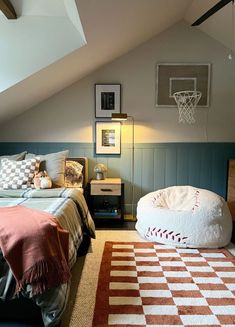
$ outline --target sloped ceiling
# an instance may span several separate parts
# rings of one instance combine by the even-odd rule
[[[0,123],[10,119],[35,105],[105,64],[111,61],[165,30],[180,20],[185,19],[190,23],[196,19],[208,9],[219,1],[209,0],[117,0],[75,0],[77,6],[83,29],[85,35],[80,34],[82,39],[86,40],[87,44],[40,70],[9,88],[4,91],[0,94]],[[228,5],[219,13],[215,15],[209,20],[199,27],[202,31],[215,38],[229,48],[230,46],[229,30],[230,12]],[[38,0],[37,3],[40,9],[40,1],[45,2],[53,8],[52,4],[60,0]],[[72,10],[70,6],[70,19],[74,20],[73,13],[76,9]],[[16,5],[18,0],[11,0],[15,4],[16,11],[20,9]],[[35,0],[21,0],[32,4]],[[16,50],[14,56],[17,57],[18,53]],[[72,0],[63,0],[66,2],[71,2]],[[45,32],[42,37],[46,39]],[[39,60],[36,55],[35,61]],[[218,14],[218,18],[213,18]],[[68,38],[72,37],[68,34]],[[73,34],[73,38],[77,39]],[[17,73],[17,66],[15,70]]]
[[[86,43],[75,2],[75,0],[39,0],[35,1],[29,0],[12,0],[12,3],[17,13],[18,18],[13,20],[8,20],[4,15],[0,15],[0,42],[1,46],[0,57],[1,66],[0,81],[0,92],[5,90],[35,73],[75,50],[86,44]]]
[[[233,47],[233,51],[235,51],[235,5],[231,2],[224,7],[208,19],[197,28],[204,32],[218,41],[228,48],[228,53]],[[203,14],[217,3],[220,2],[217,0],[194,0],[190,6],[189,6],[184,18],[188,22],[191,24],[193,22]],[[233,21],[232,13],[234,16],[234,22],[232,27],[232,19]]]

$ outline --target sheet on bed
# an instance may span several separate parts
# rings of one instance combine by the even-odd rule
[[[0,190],[0,207],[19,205],[23,205],[30,208],[35,208],[53,214],[61,226],[68,231],[70,235],[69,240],[69,263],[71,268],[76,260],[77,250],[83,239],[84,233],[94,238],[95,236],[95,230],[94,223],[90,215],[86,202],[82,193],[77,189],[56,188],[58,189],[36,190],[29,189],[25,190]],[[41,307],[42,311],[43,319],[45,326],[49,327],[56,325],[60,319],[65,308],[69,292],[69,284],[64,284],[56,288],[51,289],[44,293],[33,298],[36,303]],[[14,278],[0,251],[0,299],[7,300],[14,298],[15,284]],[[30,285],[26,289],[21,293],[28,298],[32,297]]]

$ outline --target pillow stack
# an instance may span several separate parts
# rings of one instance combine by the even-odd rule
[[[66,150],[60,152],[43,155],[38,155],[31,153],[22,152],[22,153],[10,156],[0,156],[0,188],[5,189],[24,189],[30,187],[32,187],[34,175],[41,171],[46,170],[52,181],[52,187],[63,187],[65,184],[65,165],[66,159],[70,151]]]
[[[69,152],[70,151],[66,150],[60,152],[47,154],[45,155],[37,155],[39,156],[41,161],[40,164],[40,169],[38,170],[42,171],[46,170],[52,181],[52,187],[63,187],[65,182],[64,173],[65,175],[65,162],[67,157],[68,157]],[[26,159],[33,158],[35,158],[36,155],[32,153],[27,153],[26,155]]]
[[[19,161],[25,159],[25,154],[26,156],[27,151],[24,151],[24,152],[17,154],[12,155],[8,155],[0,156],[0,169],[1,167],[1,160],[3,159],[7,159]]]

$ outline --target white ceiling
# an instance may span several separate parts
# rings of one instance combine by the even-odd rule
[[[47,98],[98,68],[127,52],[156,35],[160,33],[182,19],[186,19],[190,24],[215,4],[219,0],[103,0],[75,0],[78,10],[87,44],[35,73],[7,89],[0,94],[0,123],[5,121],[26,110]],[[63,16],[64,8],[60,0],[11,0],[18,14],[23,11],[32,17],[40,12],[49,19]],[[231,25],[229,5],[198,27],[203,31],[228,47],[232,46],[229,34]],[[71,21],[76,25],[77,21],[73,15],[77,8],[71,5],[72,0],[64,0],[67,5],[67,13]],[[76,28],[82,31],[78,22]],[[19,1],[25,6],[18,7]],[[20,54],[17,50],[14,57]],[[31,26],[33,36],[33,20]],[[42,5],[47,5],[43,10]],[[81,31],[81,37],[85,38]],[[39,60],[35,55],[35,61]],[[48,36],[44,35],[45,41]]]

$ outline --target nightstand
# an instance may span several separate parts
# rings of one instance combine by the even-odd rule
[[[91,180],[88,184],[88,189],[87,200],[89,209],[93,218],[96,219],[116,219],[123,220],[124,216],[124,185],[120,178],[107,178],[103,180]]]

